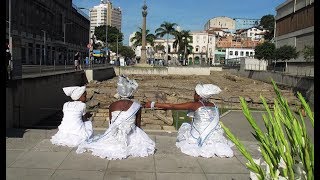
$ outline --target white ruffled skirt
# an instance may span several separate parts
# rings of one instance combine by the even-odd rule
[[[198,146],[197,138],[196,140],[191,134],[191,124],[187,123],[183,123],[179,129],[177,139],[176,146],[181,149],[182,153],[192,156],[197,157],[201,156],[202,157],[208,158],[217,156],[220,157],[233,157],[234,155],[233,151],[231,148],[234,144],[223,136],[224,131],[223,130],[220,125],[214,130],[210,133],[205,141],[201,147]]]
[[[155,143],[151,140],[145,132],[138,127],[135,127],[127,134],[121,131],[113,132],[107,134],[94,136],[93,138],[86,141],[79,145],[75,153],[82,153],[86,151],[92,151],[92,155],[97,156],[102,158],[106,158],[109,160],[124,159],[129,156],[136,157],[145,157],[154,154],[155,147]]]
[[[92,123],[91,121],[88,121],[84,122],[84,128],[80,128],[81,130],[77,132],[73,132],[65,130],[60,130],[53,136],[52,137],[50,141],[52,142],[52,144],[63,146],[74,147],[78,146],[78,145],[91,137],[93,133]]]

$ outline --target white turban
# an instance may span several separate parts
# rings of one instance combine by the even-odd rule
[[[207,99],[211,97],[213,95],[218,94],[222,91],[221,90],[218,86],[211,84],[197,84],[197,86],[195,88],[196,93],[201,97],[205,99]]]
[[[84,86],[78,87],[80,86],[73,86],[71,87],[64,87],[63,90],[66,95],[71,97],[73,100],[77,100],[82,96],[86,89],[86,87]]]
[[[135,80],[131,80],[127,77],[122,75],[123,76],[119,76],[119,79],[117,85],[118,85],[117,88],[117,92],[120,97],[131,97],[138,87],[138,85],[136,81]]]

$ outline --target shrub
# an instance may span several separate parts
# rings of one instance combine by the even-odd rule
[[[255,138],[258,142],[263,161],[253,159],[250,153],[246,150],[244,146],[230,131],[230,130],[221,123],[224,130],[227,136],[236,146],[249,162],[246,165],[250,171],[250,177],[253,179],[287,179],[291,180],[296,179],[306,179],[310,180],[314,179],[314,147],[306,131],[305,121],[300,109],[299,113],[299,117],[296,117],[290,108],[286,99],[281,94],[275,82],[272,79],[273,86],[277,96],[274,100],[274,109],[273,113],[269,108],[264,97],[260,96],[262,102],[267,113],[262,116],[267,131],[264,133],[258,125],[251,114],[246,102],[242,96],[240,99],[243,113],[253,129]],[[298,97],[311,122],[311,123],[314,128],[314,115],[309,106],[299,92]]]

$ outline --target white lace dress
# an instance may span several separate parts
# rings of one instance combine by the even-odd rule
[[[134,102],[130,108],[126,111],[113,111],[112,114],[111,124],[104,134],[95,136],[79,145],[76,153],[82,153],[86,151],[92,151],[92,155],[98,156],[102,158],[106,158],[110,160],[121,159],[127,158],[128,156],[139,157],[145,157],[154,154],[155,147],[155,143],[151,140],[145,132],[135,125],[136,112],[140,109],[140,105],[141,104]]]
[[[52,144],[72,147],[76,147],[77,146],[84,141],[90,138],[93,132],[92,123],[93,122],[89,121],[83,122],[82,117],[82,116],[86,114],[86,104],[80,101],[73,101],[71,102],[66,102],[63,107],[63,113],[64,115],[61,123],[58,128],[58,131],[51,139]]]
[[[216,156],[221,157],[231,157],[234,155],[232,149],[233,143],[224,137],[224,132],[219,123],[219,115],[218,108],[212,107],[206,107],[202,106],[195,111],[193,117],[193,121],[191,124],[187,123],[183,123],[179,129],[177,139],[176,146],[181,149],[182,152],[188,155],[196,157],[200,156],[208,158]]]

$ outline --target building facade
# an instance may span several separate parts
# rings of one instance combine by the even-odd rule
[[[241,38],[246,39],[251,39],[253,41],[259,41],[264,39],[264,35],[266,32],[266,30],[261,28],[255,27],[249,27],[251,28],[243,29],[242,29],[237,32],[240,36]]]
[[[303,51],[306,45],[314,48],[314,0],[287,0],[276,8],[277,13],[275,17],[276,22],[275,29],[275,41],[276,49],[284,45],[290,45],[297,48],[295,49],[299,52],[299,56],[295,59],[291,59],[285,63],[285,69],[286,73],[295,75],[312,76],[314,75],[314,59],[306,60],[303,55]]]
[[[189,44],[193,47],[192,49],[192,53],[188,55],[188,60],[191,61],[196,64],[199,63],[203,62],[203,61],[210,64],[216,64],[220,62],[216,61],[215,62],[215,58],[214,54],[216,45],[216,35],[207,31],[195,31],[190,33],[193,39],[191,44]]]
[[[120,7],[118,8],[113,8],[112,3],[109,1],[105,2],[102,0],[100,4],[96,6],[95,6],[91,9],[90,10],[90,17],[91,25],[90,23],[91,38],[93,33],[94,34],[95,27],[108,24],[109,25],[115,27],[121,32],[122,14]]]
[[[235,22],[235,28],[236,30],[241,29],[246,29],[257,26],[260,24],[260,19],[256,19],[240,18],[234,18]]]
[[[236,27],[236,23],[234,19],[224,16],[219,16],[221,17],[216,17],[209,20],[207,22],[204,26],[204,30],[208,30],[217,28],[229,31],[235,31]]]
[[[72,0],[53,0],[49,1],[41,0],[11,0],[11,26],[12,48],[13,63],[16,68],[21,70],[21,65],[28,64],[39,65],[66,64],[73,64],[73,56],[78,50],[83,58],[87,54],[87,50],[86,46],[89,40],[89,20],[72,2]],[[9,20],[9,0],[6,0],[6,19]],[[9,28],[7,22],[6,35],[7,43],[9,40]]]

